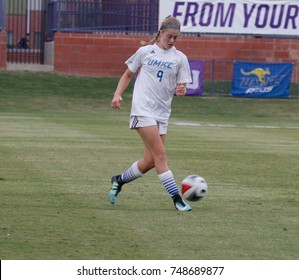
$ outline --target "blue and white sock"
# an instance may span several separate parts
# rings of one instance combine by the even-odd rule
[[[180,193],[179,192],[179,191],[176,183],[172,172],[170,171],[172,170],[169,170],[163,173],[158,175],[159,178],[165,188],[169,194],[173,197]]]
[[[132,166],[121,175],[121,180],[123,184],[126,183],[128,183],[134,180],[143,176],[144,174],[139,170],[138,166],[137,161],[133,163]]]

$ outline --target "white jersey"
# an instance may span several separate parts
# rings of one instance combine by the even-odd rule
[[[174,47],[168,50],[162,49],[155,44],[141,47],[126,61],[126,63],[130,71],[136,73],[139,69],[139,72],[134,87],[131,111],[131,116],[142,116],[154,118],[156,121],[167,122],[171,112],[171,104],[175,91],[176,83],[188,83],[192,81],[190,71],[190,67],[186,56]]]

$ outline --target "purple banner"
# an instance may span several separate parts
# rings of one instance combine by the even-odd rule
[[[186,96],[192,96],[199,95],[203,95],[203,83],[204,65],[204,61],[202,60],[191,60],[189,62],[191,73],[192,79],[192,83],[188,83],[186,88],[187,88]]]

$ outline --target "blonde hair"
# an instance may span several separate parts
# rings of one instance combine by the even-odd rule
[[[149,41],[148,42],[144,41],[142,41],[139,43],[143,46],[147,45],[151,45],[155,44],[158,40],[160,36],[162,30],[171,29],[175,29],[180,30],[181,24],[179,20],[174,17],[170,15],[171,16],[166,17],[164,21],[162,23],[155,37]]]

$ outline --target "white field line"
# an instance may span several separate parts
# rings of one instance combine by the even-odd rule
[[[237,125],[229,125],[223,124],[205,123],[199,123],[181,122],[171,122],[169,123],[174,125],[181,126],[186,126],[205,127],[215,127],[234,128],[241,128],[243,127],[248,128],[252,128],[271,129],[299,129],[299,126],[271,126],[253,125],[243,125],[245,126]]]

